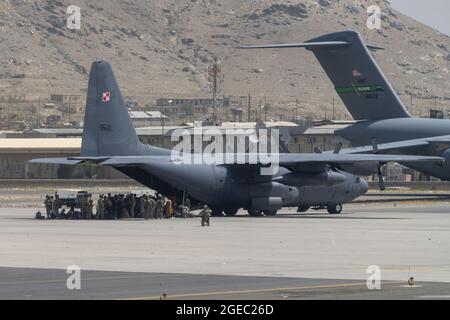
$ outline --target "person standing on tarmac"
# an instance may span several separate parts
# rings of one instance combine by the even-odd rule
[[[46,209],[46,213],[47,219],[50,219],[51,217],[52,203],[49,195],[46,195],[44,202],[45,207]]]
[[[206,205],[204,205],[203,209],[200,213],[201,219],[201,226],[206,226],[204,225],[210,226],[210,221],[211,213],[212,213],[208,206]]]
[[[112,197],[110,193],[108,193],[107,197],[105,199],[105,213],[108,218],[112,218],[111,217],[113,213],[112,208],[113,206],[112,201]]]
[[[147,196],[144,193],[139,199],[139,213],[141,218],[143,218],[148,219],[146,213]]]
[[[134,218],[135,216],[136,198],[135,194],[130,194],[128,201],[129,201],[129,214],[131,218]]]
[[[158,194],[158,199],[156,203],[156,217],[157,219],[161,219],[163,218],[164,210],[164,200],[162,195],[160,194]]]
[[[93,213],[94,202],[93,201],[92,196],[93,195],[89,194],[87,200],[87,219],[90,220],[92,219]]]
[[[156,215],[157,199],[155,196],[150,196],[149,200],[150,202],[150,218],[152,219],[156,219],[157,217]]]
[[[52,208],[53,214],[55,217],[59,217],[59,216],[58,199],[51,197]]]
[[[119,199],[117,195],[114,195],[113,199],[112,197],[112,207],[113,219],[118,219],[119,215]]]
[[[81,197],[80,201],[81,217],[82,219],[86,219],[87,217],[87,196],[82,196],[84,197]]]
[[[104,217],[105,203],[104,202],[103,195],[100,195],[98,201],[97,200],[96,214],[96,218],[103,221]]]
[[[165,209],[166,207],[166,213],[167,219],[171,219],[173,216],[173,214],[174,210],[173,212],[172,200],[169,198],[166,203]]]

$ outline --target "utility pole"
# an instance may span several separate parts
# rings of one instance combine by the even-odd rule
[[[161,113],[162,125],[162,148],[165,148],[165,119],[163,115]]]
[[[249,92],[248,97],[248,117],[247,122],[250,122],[251,120],[251,96]]]
[[[40,115],[41,101],[39,97],[38,102],[38,111],[37,109],[38,113],[37,126],[38,130],[40,127]]]
[[[215,56],[214,59],[213,64],[210,66],[208,74],[208,79],[210,83],[212,93],[213,97],[213,114],[212,118],[215,125],[219,119],[217,111],[217,94],[219,90],[219,83],[221,80],[220,76],[221,72],[221,69],[218,62],[217,56]]]
[[[332,111],[332,120],[335,120],[335,99],[333,96]]]
[[[70,125],[71,122],[71,98],[73,97],[69,96],[68,112],[68,121]]]

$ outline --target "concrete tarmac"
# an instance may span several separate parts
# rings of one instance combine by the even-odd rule
[[[270,300],[299,299],[450,299],[450,283],[441,283],[423,282],[411,287],[400,281],[394,281],[382,282],[380,290],[368,290],[365,281],[352,280],[318,279],[274,277],[178,274],[96,271],[81,271],[81,290],[68,290],[66,285],[67,277],[65,270],[45,269],[13,268],[0,268],[0,299],[29,300],[54,299],[58,300],[73,299],[101,299],[146,300],[175,299],[180,300],[213,299],[266,299]]]
[[[450,205],[445,202],[410,204],[346,205],[341,215],[330,215],[324,211],[312,211],[305,214],[298,214],[291,210],[284,210],[275,217],[253,218],[241,215],[231,218],[212,218],[211,227],[202,228],[198,219],[96,221],[48,220],[33,220],[35,208],[0,208],[0,267],[0,293],[0,299],[49,298],[72,298],[155,299],[166,293],[171,298],[189,299],[204,298],[210,299],[295,298],[342,299],[353,298],[416,298],[420,299],[447,298],[450,294]],[[68,291],[65,287],[65,269],[70,265],[79,265],[85,278],[81,292]],[[367,269],[371,264],[381,267],[382,291],[366,289]],[[413,275],[420,286],[411,288],[405,286],[409,275]]]

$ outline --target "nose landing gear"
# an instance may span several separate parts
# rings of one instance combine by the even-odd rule
[[[335,205],[331,205],[327,207],[327,211],[331,214],[340,214],[342,211],[342,206],[341,204],[337,204]]]

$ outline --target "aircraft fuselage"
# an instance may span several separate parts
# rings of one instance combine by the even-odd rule
[[[450,135],[450,120],[442,119],[416,118],[394,118],[385,120],[371,121],[362,121],[343,129],[337,130],[336,134],[351,142],[353,147],[368,145],[372,145],[372,138],[375,138],[378,144],[407,140],[427,138],[446,135]],[[432,144],[432,146],[414,148],[414,154],[440,156],[446,159],[445,163],[441,164],[431,163],[417,163],[405,165],[413,169],[444,180],[450,180],[450,149],[435,148]],[[391,153],[402,154],[411,154],[411,150],[405,148],[401,149],[392,150]]]
[[[338,170],[328,169],[322,172],[306,173],[293,173],[282,167],[276,176],[255,176],[252,168],[233,169],[229,167],[218,165],[201,164],[195,165],[191,164],[153,163],[131,167],[116,167],[121,171],[152,189],[157,190],[167,196],[184,191],[192,198],[213,208],[224,210],[242,208],[260,210],[277,210],[283,207],[312,206],[324,206],[340,204],[348,202],[367,192],[368,187],[367,182],[354,175]]]

